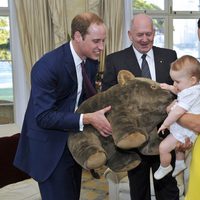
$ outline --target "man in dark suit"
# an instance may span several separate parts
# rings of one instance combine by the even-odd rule
[[[112,132],[111,127],[104,114],[110,110],[110,106],[96,112],[80,114],[74,112],[78,106],[85,98],[86,88],[82,87],[83,78],[81,68],[81,62],[85,62],[87,74],[94,87],[96,74],[98,69],[98,59],[100,54],[104,47],[104,43],[106,35],[106,28],[101,18],[92,13],[84,13],[76,16],[72,21],[71,28],[71,34],[72,40],[65,44],[46,54],[33,66],[31,74],[31,92],[29,101],[25,116],[19,143],[14,162],[14,165],[27,173],[38,182],[41,194],[43,200],[78,200],[80,195],[81,175],[81,167],[75,162],[70,153],[67,145],[68,133],[75,132],[83,130],[85,124],[91,124],[99,131],[102,136],[106,137]]]
[[[104,74],[103,81],[102,90],[105,90],[114,85],[117,84],[117,76],[119,71],[123,69],[129,70],[131,72],[137,77],[142,76],[142,61],[143,63],[142,55],[145,54],[148,65],[150,72],[149,78],[161,83],[166,83],[171,84],[173,83],[169,75],[170,63],[177,59],[177,56],[175,51],[167,49],[155,47],[153,44],[155,32],[153,25],[152,19],[148,16],[144,14],[138,14],[132,19],[130,31],[128,32],[130,40],[132,41],[132,45],[130,47],[115,53],[111,54],[106,57],[106,66]],[[128,174],[130,186],[130,194],[132,200],[151,200],[150,191],[150,168],[152,168],[153,174],[158,169],[159,165],[159,155],[143,155],[140,153],[142,160],[141,164],[134,169],[129,171]],[[176,181],[170,173],[169,175],[159,181],[154,179],[154,185],[156,197],[157,200],[179,200],[179,193]],[[174,158],[173,160],[173,166],[174,164]]]

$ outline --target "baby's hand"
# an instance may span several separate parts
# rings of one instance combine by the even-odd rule
[[[165,83],[160,83],[160,86],[162,89],[169,90],[169,85]]]
[[[168,128],[163,124],[162,124],[158,130],[157,133],[159,134],[161,131],[163,135],[164,134],[164,130]]]

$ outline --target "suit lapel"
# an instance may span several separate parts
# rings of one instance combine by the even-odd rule
[[[127,57],[126,63],[128,67],[129,72],[130,71],[131,72],[137,77],[141,76],[141,70],[138,62],[134,51],[132,46],[131,45],[128,49],[127,47],[127,53],[126,51]]]
[[[64,58],[65,66],[72,79],[76,82],[77,82],[77,78],[76,73],[75,65],[72,54],[71,52],[69,43],[66,43],[64,51]]]
[[[162,56],[159,51],[160,50],[155,47],[153,47],[154,59],[155,65],[156,81],[159,82],[163,82],[160,80],[163,80],[163,74],[165,74],[165,65],[164,67],[165,63],[165,59]]]

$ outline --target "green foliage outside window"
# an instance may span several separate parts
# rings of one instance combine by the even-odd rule
[[[160,10],[160,9],[157,5],[150,3],[148,3],[144,0],[132,0],[134,9],[137,10]]]
[[[0,17],[0,60],[11,60],[10,45],[9,36],[10,38],[9,29],[9,24],[8,17]]]
[[[149,10],[160,10],[162,9],[158,6],[154,4],[146,2],[145,0],[132,0],[133,10],[142,10],[140,11]],[[157,20],[153,20],[154,25],[157,31],[158,30],[162,32],[163,32],[163,20],[161,20],[155,19]]]

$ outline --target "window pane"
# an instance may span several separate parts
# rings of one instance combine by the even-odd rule
[[[10,101],[13,102],[13,96],[12,87],[13,89],[12,80],[12,70],[11,61],[0,61],[0,100],[6,101]]]
[[[133,8],[135,10],[164,10],[164,0],[158,0],[160,1],[156,0],[132,0]]]
[[[160,47],[164,47],[164,19],[162,18],[153,18],[153,20],[155,31],[154,45]]]
[[[200,4],[199,0],[185,0],[180,2],[180,0],[173,0],[173,10],[176,11],[199,11],[200,9]]]
[[[9,17],[1,17],[0,15],[0,60],[11,60],[10,45],[10,34],[9,21]]]
[[[0,0],[0,7],[8,7],[8,0]]]
[[[191,55],[195,57],[199,57],[198,52],[198,47],[199,43],[197,33],[197,19],[174,19],[173,22],[173,46],[174,44],[173,49],[177,51],[178,57],[183,56],[181,55],[187,54]]]
[[[9,17],[1,17],[0,15],[0,124],[5,124],[12,123],[14,122],[13,113],[13,87],[12,70],[12,66],[10,48],[10,36],[9,21]]]

